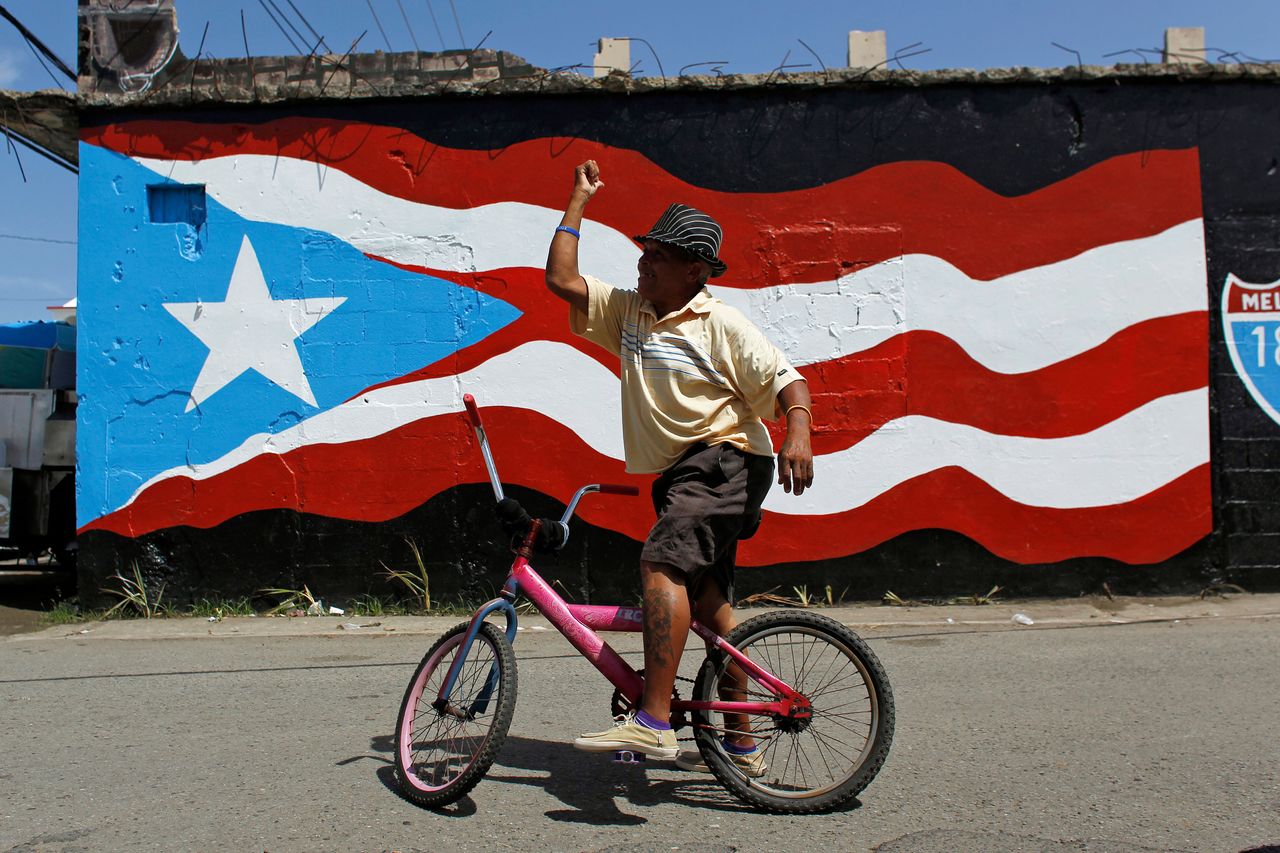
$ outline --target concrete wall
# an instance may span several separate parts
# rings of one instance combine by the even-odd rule
[[[1276,589],[1280,470],[1277,314],[1248,286],[1222,313],[1228,277],[1257,285],[1280,280],[1280,183],[1273,129],[1280,115],[1276,76],[1006,79],[813,79],[803,87],[758,80],[617,89],[620,81],[537,94],[527,85],[456,97],[93,110],[82,121],[80,232],[80,503],[82,591],[90,595],[117,568],[135,559],[180,598],[305,584],[329,598],[386,591],[381,564],[406,565],[408,537],[424,544],[439,594],[489,592],[506,570],[479,457],[460,414],[462,392],[474,392],[486,409],[504,479],[540,513],[556,512],[581,482],[637,482],[623,473],[615,363],[568,333],[563,308],[543,291],[541,265],[576,163],[597,158],[606,178],[581,237],[583,270],[631,287],[640,234],[673,199],[706,209],[725,225],[728,269],[713,293],[751,315],[806,374],[815,397],[817,485],[802,498],[771,493],[762,531],[740,551],[742,591],[800,584],[857,597],[985,592],[995,582],[1021,594],[1200,588],[1219,579]],[[582,599],[630,596],[638,545],[653,515],[644,498],[594,497],[568,551],[540,565]]]

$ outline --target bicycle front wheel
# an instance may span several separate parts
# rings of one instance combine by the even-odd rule
[[[725,720],[717,713],[694,715],[694,738],[708,768],[731,793],[755,807],[782,813],[812,813],[830,811],[852,799],[874,778],[888,755],[894,727],[894,704],[888,678],[874,653],[852,630],[828,617],[806,612],[775,612],[748,619],[724,638],[752,660],[806,696],[812,704],[812,718],[792,721],[770,713]],[[735,680],[728,655],[712,652],[704,663],[693,689],[698,700],[772,701],[775,697],[751,680],[744,685]],[[734,737],[749,732],[763,756],[752,763],[736,760],[724,750],[724,736]]]
[[[465,623],[452,628],[431,647],[410,681],[397,720],[395,744],[395,770],[400,789],[408,799],[423,806],[438,807],[452,803],[468,793],[487,772],[504,741],[514,714],[517,685],[515,657],[507,637],[495,624],[483,623],[463,664],[447,702],[438,701],[441,686],[459,652],[469,626]]]

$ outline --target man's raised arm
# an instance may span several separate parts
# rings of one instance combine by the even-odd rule
[[[581,276],[578,267],[578,243],[583,214],[589,200],[602,185],[599,168],[594,160],[588,160],[575,169],[574,188],[562,219],[552,238],[547,262],[545,279],[548,289],[556,296],[568,302],[577,310],[586,313],[588,308],[588,293],[586,283]]]

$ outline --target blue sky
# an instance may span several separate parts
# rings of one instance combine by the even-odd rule
[[[1136,54],[1107,58],[1109,52],[1160,46],[1166,26],[1205,26],[1209,47],[1280,60],[1280,2],[1270,0],[1092,0],[968,0],[829,2],[737,0],[706,0],[702,2],[588,3],[542,0],[292,0],[332,48],[343,53],[364,30],[358,50],[427,50],[475,45],[491,31],[484,46],[511,51],[544,68],[590,62],[598,36],[630,36],[646,39],[657,52],[657,59],[641,44],[633,45],[632,61],[640,61],[639,74],[674,73],[689,63],[721,61],[726,72],[768,72],[782,62],[818,64],[801,39],[830,67],[845,64],[847,30],[886,30],[890,54],[916,42],[930,51],[902,61],[907,68],[1062,66],[1075,58],[1050,44],[1056,42],[1079,51],[1087,64],[1140,60]],[[18,159],[0,142],[0,322],[47,318],[46,306],[68,300],[75,292],[76,177],[22,148]],[[183,53],[195,57],[204,36],[204,54],[224,58],[244,55],[241,11],[251,52],[257,56],[295,53],[258,0],[177,0]],[[3,5],[69,64],[75,66],[75,0],[3,0]],[[41,66],[13,27],[0,19],[0,88],[27,90],[59,85]],[[275,0],[276,6],[290,13],[289,0]],[[297,30],[310,35],[295,17]]]

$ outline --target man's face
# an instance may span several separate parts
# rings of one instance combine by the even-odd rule
[[[656,305],[682,304],[681,300],[687,298],[698,285],[701,263],[690,261],[676,249],[666,244],[646,239],[638,264],[638,294]]]

